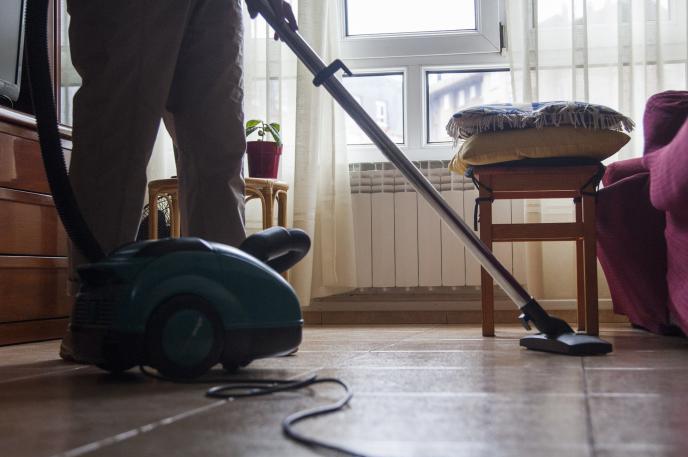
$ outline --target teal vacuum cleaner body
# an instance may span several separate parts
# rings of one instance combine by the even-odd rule
[[[78,270],[81,286],[77,296],[71,326],[75,353],[77,358],[110,371],[122,371],[138,365],[151,365],[169,377],[181,378],[199,376],[219,362],[228,370],[235,370],[257,358],[282,355],[295,351],[301,342],[302,318],[298,299],[292,288],[275,270],[242,250],[196,238],[168,239],[138,242],[121,247],[99,262],[83,266]]]
[[[48,0],[29,0],[26,13],[26,32],[29,79],[44,164],[55,204],[66,231],[75,246],[90,262],[77,270],[81,283],[71,321],[74,359],[116,372],[138,365],[151,366],[167,377],[179,379],[198,377],[220,362],[228,371],[244,366],[257,358],[289,354],[297,350],[301,340],[303,322],[296,293],[280,274],[293,266],[306,255],[310,247],[309,235],[300,230],[275,227],[250,236],[237,248],[193,238],[163,239],[127,244],[106,255],[83,218],[70,184],[58,130],[47,48]]]

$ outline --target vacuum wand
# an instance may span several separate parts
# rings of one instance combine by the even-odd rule
[[[563,320],[549,316],[493,254],[480,240],[473,231],[443,198],[439,192],[421,172],[375,122],[334,75],[340,69],[351,75],[350,70],[338,59],[327,66],[319,56],[298,33],[292,30],[287,22],[275,14],[268,0],[250,0],[252,8],[260,14],[277,33],[282,41],[292,50],[303,64],[315,75],[314,84],[318,86],[322,85],[365,133],[389,161],[393,163],[416,191],[432,206],[442,219],[464,244],[469,251],[523,313],[521,318],[525,327],[531,322],[545,335],[551,339],[563,334],[574,334],[573,330]],[[611,351],[611,345],[604,343],[608,348],[607,352]]]

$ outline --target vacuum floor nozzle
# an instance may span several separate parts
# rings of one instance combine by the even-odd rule
[[[612,345],[598,337],[580,333],[564,333],[557,336],[550,337],[544,334],[529,335],[520,339],[520,345],[528,349],[532,350],[577,356],[598,355],[606,354],[612,351]]]

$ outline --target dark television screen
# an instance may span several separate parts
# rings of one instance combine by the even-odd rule
[[[7,97],[16,102],[19,95],[20,84],[21,80],[21,70],[23,43],[24,0],[2,0],[2,10],[0,16],[0,96]]]

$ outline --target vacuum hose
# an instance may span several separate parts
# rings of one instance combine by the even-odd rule
[[[69,178],[57,125],[57,118],[48,55],[47,24],[49,0],[29,0],[27,4],[26,17],[26,42],[29,83],[43,160],[49,185],[57,211],[69,237],[78,250],[91,262],[97,262],[105,257],[104,251],[89,228],[78,206]]]
[[[240,249],[265,263],[276,271],[280,273],[289,269],[297,263],[308,253],[311,244],[309,236],[303,231],[299,229],[287,229],[279,226],[270,228],[250,236],[241,244]]]

